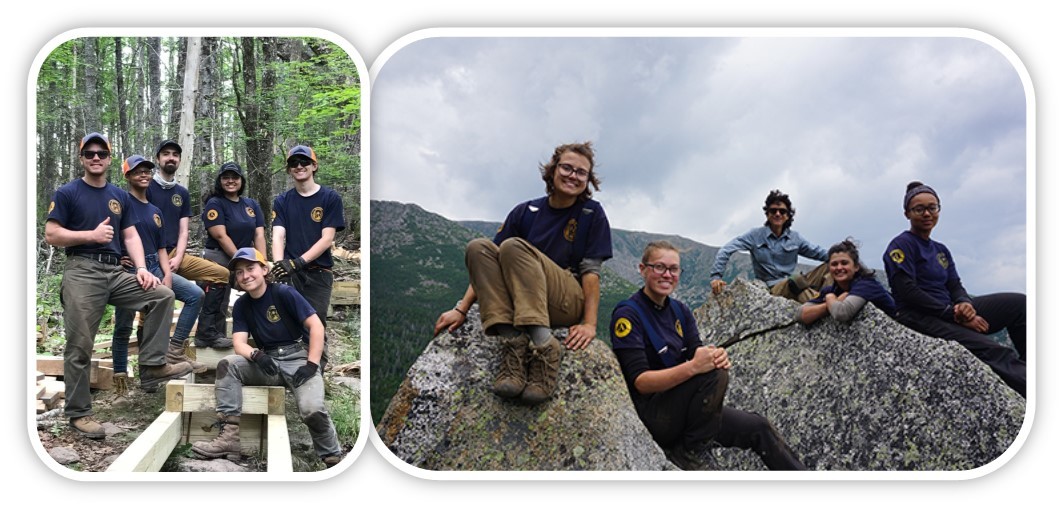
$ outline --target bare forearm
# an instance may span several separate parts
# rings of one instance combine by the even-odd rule
[[[587,273],[582,278],[582,287],[584,298],[584,310],[582,323],[587,325],[596,326],[600,301],[600,279],[599,275],[592,273]]]

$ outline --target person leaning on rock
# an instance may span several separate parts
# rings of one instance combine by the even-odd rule
[[[503,358],[493,386],[494,393],[507,398],[520,397],[524,403],[537,404],[549,399],[556,389],[562,346],[552,335],[551,327],[568,326],[565,348],[582,350],[595,338],[600,292],[600,269],[603,262],[612,257],[610,226],[602,206],[591,198],[590,184],[598,191],[600,182],[594,171],[594,153],[591,143],[556,146],[550,161],[539,168],[546,186],[547,196],[518,204],[509,214],[492,241],[485,238],[475,239],[467,245],[465,255],[470,281],[466,293],[454,309],[442,313],[435,323],[434,334],[454,330],[463,323],[470,307],[478,300],[485,334],[503,337]]]
[[[107,137],[99,133],[89,133],[79,143],[79,159],[85,174],[56,190],[49,207],[45,229],[45,241],[51,245],[65,248],[67,259],[63,274],[61,297],[66,341],[64,351],[65,413],[74,429],[88,438],[103,439],[105,435],[102,425],[93,418],[90,384],[90,363],[94,340],[107,304],[146,312],[144,341],[139,346],[140,387],[153,392],[162,382],[188,374],[192,368],[188,363],[168,364],[166,359],[169,325],[172,320],[174,293],[147,270],[143,247],[135,226],[137,218],[133,211],[130,194],[107,182],[107,169],[110,164],[112,151]],[[134,264],[135,274],[127,273],[120,264],[122,242]]]
[[[803,303],[816,296],[818,289],[826,282],[825,278],[828,272],[828,265],[824,262],[807,274],[796,273],[798,255],[821,261],[828,261],[827,252],[821,247],[809,242],[791,228],[796,212],[788,195],[773,189],[766,198],[763,209],[766,215],[764,226],[752,229],[724,245],[718,252],[711,271],[711,285],[713,294],[719,294],[727,284],[722,280],[723,273],[732,254],[740,250],[745,250],[749,252],[756,279],[766,282],[772,295],[785,297]]]
[[[315,451],[328,468],[340,462],[342,452],[335,429],[324,402],[324,382],[320,368],[324,346],[324,327],[314,309],[294,288],[286,285],[269,283],[266,279],[268,273],[267,262],[263,254],[252,247],[238,249],[227,267],[244,293],[233,306],[233,353],[218,362],[215,386],[220,433],[214,440],[194,442],[192,450],[203,457],[238,459],[241,453],[239,430],[242,401],[242,387],[247,386],[285,386],[292,391],[301,419],[308,427]],[[249,336],[254,338],[257,349],[248,344]]]
[[[891,295],[874,277],[874,273],[861,263],[857,246],[850,238],[831,247],[828,251],[830,272],[832,283],[823,287],[819,295],[798,308],[796,312],[796,319],[808,326],[828,315],[840,322],[847,322],[853,319],[869,301],[892,318],[896,315],[896,305]]]
[[[691,451],[708,442],[755,451],[768,468],[774,470],[802,470],[807,469],[768,420],[758,414],[725,407],[723,403],[728,385],[731,362],[724,348],[702,345],[694,317],[687,306],[670,297],[679,282],[681,270],[679,251],[667,241],[655,241],[646,246],[638,268],[645,285],[627,300],[620,302],[614,309],[610,326],[613,350],[618,360],[637,413],[657,443],[663,448],[671,461],[684,470],[709,469],[711,464],[700,464]]]
[[[943,244],[929,238],[939,219],[941,206],[937,193],[930,187],[916,181],[909,183],[904,199],[904,214],[910,223],[910,229],[895,237],[887,247],[883,260],[893,296],[898,305],[897,320],[911,329],[930,336],[958,342],[991,368],[1007,385],[1024,397],[1026,393],[1026,295],[1019,293],[999,293],[970,297],[962,284],[949,249]],[[1015,349],[999,343],[988,335],[1006,328]]]

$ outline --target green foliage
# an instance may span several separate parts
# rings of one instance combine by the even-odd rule
[[[360,409],[359,396],[352,390],[346,387],[329,384],[329,398],[330,407],[329,413],[333,421],[339,441],[344,444],[352,446],[357,440],[360,427]]]

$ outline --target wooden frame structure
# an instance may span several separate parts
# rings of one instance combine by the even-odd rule
[[[159,471],[175,447],[180,444],[211,439],[217,434],[217,430],[205,428],[216,420],[214,385],[190,383],[183,380],[174,380],[166,384],[166,406],[164,412],[109,466],[107,471],[129,472],[140,471]],[[241,418],[241,447],[243,452],[254,452],[264,448],[266,452],[267,472],[292,472],[291,451],[285,414],[285,388],[280,386],[267,387],[250,386],[243,388],[243,402]]]

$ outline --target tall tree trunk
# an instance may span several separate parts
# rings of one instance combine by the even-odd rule
[[[179,81],[184,79],[187,51],[178,44],[170,53],[177,53],[177,66],[169,81],[170,95],[170,113],[165,137],[171,139],[177,136],[180,128],[181,102],[181,93],[182,87]]]
[[[114,55],[116,94],[116,98],[119,114],[119,137],[121,141],[121,146],[128,152],[131,146],[129,136],[129,125],[127,113],[127,109],[126,92],[124,87],[122,57],[122,42],[121,37],[114,37]]]
[[[82,110],[86,131],[99,131],[103,129],[100,121],[97,82],[98,76],[98,60],[96,38],[84,38],[82,42],[81,50],[84,75],[82,82],[82,91],[83,103]]]
[[[243,94],[237,94],[237,101],[246,142],[249,195],[258,202],[263,212],[267,218],[271,216],[272,202],[271,197],[272,193],[270,164],[273,156],[271,131],[273,115],[271,92],[276,85],[276,73],[271,64],[277,60],[276,40],[272,38],[241,38]],[[261,84],[259,81],[258,60],[266,63],[261,72]],[[256,41],[261,44],[261,58],[256,58]],[[269,221],[267,220],[267,239],[269,239]]]
[[[191,37],[187,39],[186,49],[184,82],[181,96],[182,100],[179,133],[177,141],[184,148],[180,165],[176,175],[176,180],[187,188],[192,160],[195,156],[194,150],[195,136],[195,102],[199,79],[199,68],[202,39],[198,37]]]
[[[147,144],[154,157],[154,148],[165,136],[165,130],[162,124],[161,111],[161,103],[162,99],[160,70],[161,64],[161,38],[155,37],[147,39],[147,76],[149,93],[146,118],[144,122],[146,126]]]
[[[217,52],[218,42],[217,38],[209,37],[202,40],[202,51],[199,76],[200,80],[195,109],[197,132],[195,140],[195,158],[190,160],[195,168],[207,168],[214,165],[212,139],[216,121],[217,83]]]

